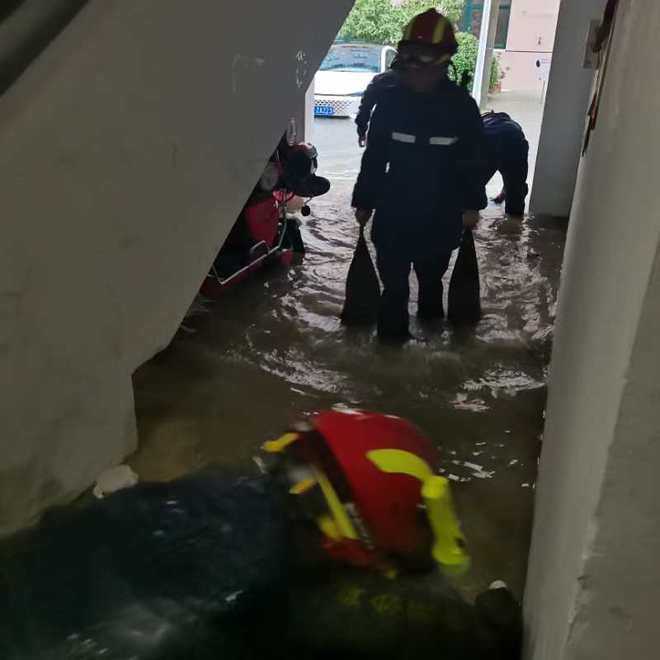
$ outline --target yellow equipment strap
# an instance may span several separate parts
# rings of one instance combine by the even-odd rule
[[[319,470],[315,470],[315,476],[322,491],[338,530],[342,537],[354,540],[359,540],[359,537],[345,509],[331,484],[323,472]]]
[[[295,433],[287,433],[276,440],[268,441],[261,446],[263,450],[268,453],[280,453],[299,438],[299,434]]]

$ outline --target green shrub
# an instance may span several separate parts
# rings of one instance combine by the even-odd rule
[[[478,41],[471,33],[459,32],[456,35],[459,46],[458,51],[452,60],[457,74],[457,82],[460,82],[466,73],[472,82],[475,71],[478,53]]]
[[[404,26],[416,15],[434,6],[447,15],[453,23],[458,23],[463,12],[464,0],[441,0],[434,2],[427,0],[406,0],[399,6],[394,6],[391,0],[357,0],[339,35],[341,41],[351,41],[395,45],[400,39]],[[472,81],[476,65],[478,50],[478,39],[470,33],[458,32],[457,37],[459,49],[453,60],[460,81],[465,72]],[[501,76],[498,62],[494,59],[490,75],[490,87],[492,91],[497,85]]]
[[[357,0],[341,30],[339,36],[341,40],[395,45],[400,39],[405,20],[402,16],[401,7],[395,7],[390,0]]]
[[[364,42],[394,45],[400,40],[404,26],[415,16],[430,8],[436,8],[447,16],[454,24],[458,24],[462,16],[465,0],[405,0],[399,5],[394,5],[391,0],[356,0],[354,7],[347,19],[340,33],[340,38],[345,41],[350,40]]]
[[[490,82],[489,87],[490,91],[494,91],[497,87],[503,77],[503,73],[501,70],[499,60],[495,57],[493,57],[492,62],[490,74]]]
[[[456,35],[459,46],[458,51],[452,60],[457,73],[457,82],[461,81],[464,74],[467,74],[471,85],[473,80],[477,62],[479,41],[473,34],[459,31]],[[493,57],[490,75],[490,91],[494,90],[497,86],[501,78],[499,62]]]
[[[458,25],[462,18],[464,12],[465,0],[439,0],[435,1],[429,0],[404,0],[400,6],[400,10],[404,17],[404,24],[418,14],[423,12],[431,8],[435,8],[447,17],[454,25]]]

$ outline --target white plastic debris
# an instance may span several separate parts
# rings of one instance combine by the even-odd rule
[[[496,580],[490,584],[489,589],[492,590],[505,589],[509,589],[507,583],[501,580]]]
[[[102,472],[97,479],[93,491],[94,496],[100,499],[105,496],[120,490],[135,486],[138,482],[138,475],[127,465],[118,465]]]

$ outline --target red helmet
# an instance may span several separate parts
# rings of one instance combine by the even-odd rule
[[[449,20],[435,9],[429,9],[413,18],[404,29],[403,36],[398,48],[405,51],[406,46],[423,46],[437,52],[438,56],[436,61],[447,61],[459,50],[453,26]]]
[[[330,411],[315,415],[303,430],[287,434],[280,439],[263,445],[266,451],[284,456],[289,492],[302,500],[315,503],[312,514],[324,535],[324,546],[333,557],[351,564],[387,569],[399,566],[421,565],[434,559],[444,566],[456,569],[464,568],[467,562],[462,534],[453,513],[447,480],[434,474],[438,457],[431,443],[412,425],[397,417],[359,412]]]

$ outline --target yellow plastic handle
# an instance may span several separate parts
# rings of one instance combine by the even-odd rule
[[[404,474],[414,477],[422,482],[421,494],[427,510],[427,516],[433,533],[434,541],[432,555],[445,572],[454,575],[462,574],[468,570],[470,563],[465,541],[457,518],[454,512],[449,481],[445,478],[433,474],[430,466],[418,456],[406,451],[395,449],[383,449],[370,451],[366,456],[383,472]]]
[[[299,437],[299,433],[286,433],[286,434],[275,440],[265,442],[262,446],[262,450],[268,453],[274,454],[275,453],[281,453],[297,440]]]
[[[422,494],[427,510],[427,515],[433,532],[434,542],[432,553],[434,558],[443,568],[447,572],[453,575],[460,575],[468,570],[470,563],[463,534],[454,511],[449,481],[445,478],[440,476],[433,476],[424,482],[422,489]]]

